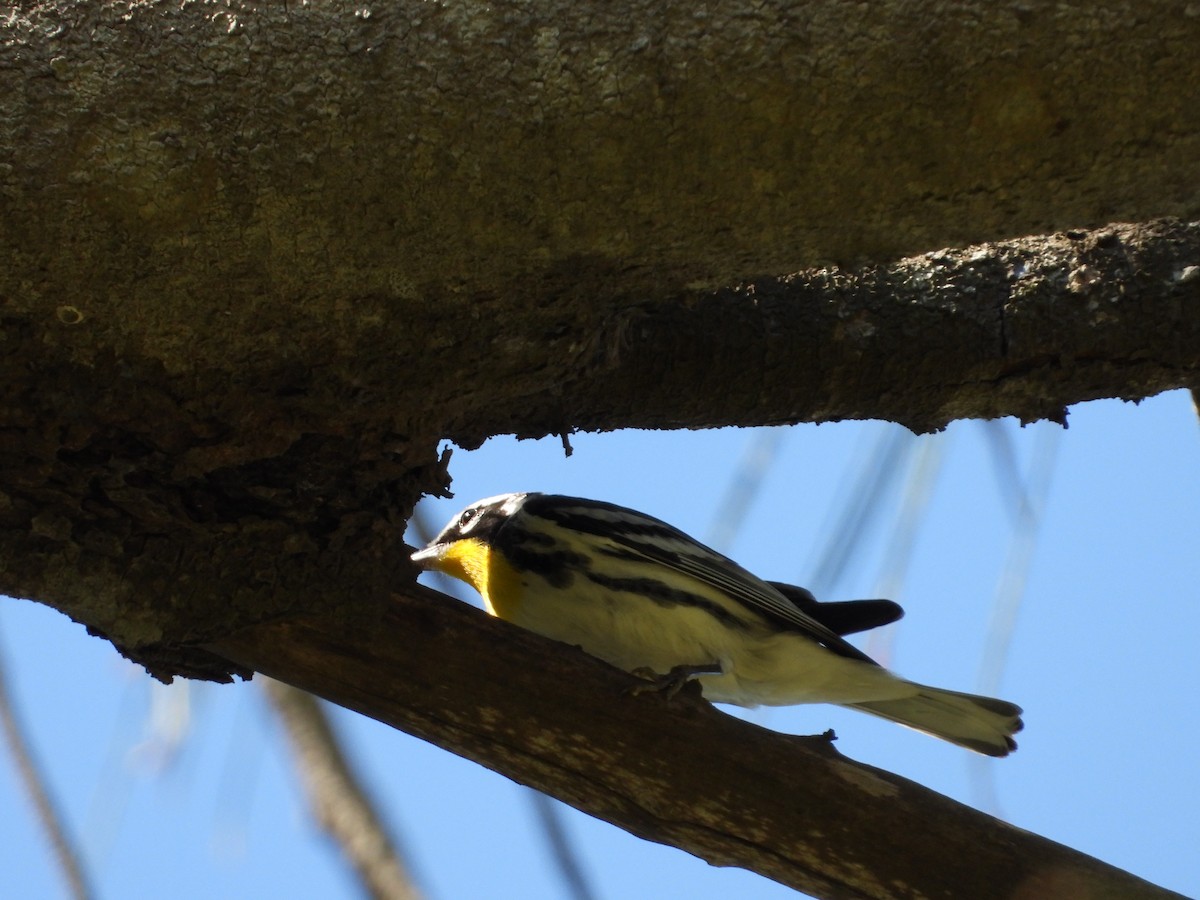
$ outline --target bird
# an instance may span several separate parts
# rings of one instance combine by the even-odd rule
[[[552,639],[570,644],[617,667],[653,680],[653,686],[672,694],[685,682],[696,679],[706,700],[746,707],[830,703],[882,717],[987,756],[1004,757],[1017,748],[1013,736],[1023,728],[1021,707],[1007,701],[918,684],[895,675],[845,640],[843,636],[889,623],[904,615],[899,605],[885,599],[820,602],[806,588],[760,579],[732,560],[655,517],[606,502],[538,492],[514,492],[478,500],[456,515],[430,543],[410,557],[420,567],[461,579],[479,592],[488,613]]]

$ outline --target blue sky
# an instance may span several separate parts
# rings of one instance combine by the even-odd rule
[[[995,694],[1024,705],[1026,726],[1016,755],[993,762],[875,718],[822,705],[735,713],[789,734],[836,729],[842,754],[887,769],[1182,893],[1200,897],[1200,782],[1193,763],[1200,730],[1200,653],[1200,424],[1186,392],[1173,392],[1136,405],[1105,400],[1072,408],[1069,426],[1000,424],[1023,478],[1034,468],[1049,474],[1035,539],[1025,552],[1014,544],[1014,494],[996,476],[996,434],[977,422],[957,422],[941,435],[910,439],[889,424],[852,422],[781,429],[575,435],[569,460],[557,439],[520,442],[503,437],[452,458],[455,499],[422,504],[433,528],[471,500],[511,490],[543,490],[604,499],[641,509],[706,540],[730,540],[722,549],[761,576],[814,586],[827,540],[861,470],[884,445],[901,461],[896,484],[875,491],[878,505],[841,577],[822,585],[822,600],[878,595],[905,500],[904,477],[922,459],[930,486],[894,598],[907,609],[904,621],[858,643],[907,677],[948,688],[975,690],[996,621],[1010,624]],[[158,687],[104,643],[45,606],[0,599],[0,647],[8,680],[43,766],[102,897],[355,897],[358,893],[307,816],[276,721],[257,685]],[[564,898],[525,789],[474,764],[351,713],[336,711],[353,755],[412,859],[424,891],[437,898]],[[679,851],[644,842],[571,810],[565,820],[598,898],[658,900],[795,897],[794,893],[752,874],[716,869]],[[66,896],[5,748],[0,748],[1,870],[7,895],[33,898]],[[732,538],[714,529],[732,485],[756,484]],[[1026,573],[1018,604],[1003,577]]]

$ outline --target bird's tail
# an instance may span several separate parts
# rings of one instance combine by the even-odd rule
[[[977,752],[995,757],[1004,757],[1017,748],[1013,735],[1022,729],[1021,708],[1009,702],[976,695],[949,691],[915,684],[918,692],[911,697],[846,704],[850,708],[861,710],[913,728]]]

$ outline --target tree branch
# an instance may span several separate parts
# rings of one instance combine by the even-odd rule
[[[711,292],[718,285],[828,257],[860,258],[1060,223],[1200,210],[1200,109],[1193,103],[1200,21],[1162,0],[1132,24],[1116,1],[1030,13],[1023,6],[884,3],[871,12],[886,41],[863,40],[858,8],[841,4],[709,3],[705,17],[656,2],[413,3],[363,13],[359,5],[74,5],[63,0],[13,12],[0,43],[1,298],[0,418],[0,591],[51,601],[159,673],[227,677],[221,661],[179,649],[310,601],[353,603],[389,585],[402,523],[420,496],[448,488],[441,438],[472,447],[493,433],[540,435],[582,429],[696,427],[881,416],[925,431],[960,416],[1062,417],[1067,404],[1102,396],[1138,397],[1197,381],[1196,231],[1188,226],[1125,228],[906,261],[887,269],[818,272]]]
[[[54,1],[28,5],[5,20],[0,55],[0,147],[5,147],[3,239],[22,251],[0,270],[0,293],[54,307],[71,302],[93,321],[128,322],[135,313],[156,320],[155,355],[220,363],[231,348],[188,340],[212,312],[195,299],[295,297],[289,314],[276,315],[250,302],[221,310],[267,341],[271,324],[305,321],[312,341],[322,337],[323,305],[336,301],[342,330],[380,326],[379,314],[429,297],[552,296],[583,279],[625,294],[666,293],[834,261],[874,260],[1022,234],[1200,212],[1200,110],[1194,102],[1200,23],[1179,0],[1145,0],[1132,17],[1124,0],[1075,0],[1037,9],[1026,3],[883,0],[864,10],[838,1],[712,0],[699,15],[691,4],[643,0],[529,0],[357,3],[101,4]]]
[[[247,665],[399,724],[646,835],[834,896],[879,896],[899,885],[964,885],[976,870],[1041,893],[1058,878],[1132,884],[1061,848],[1044,845],[801,741],[754,731],[693,703],[665,708],[618,699],[622,676],[560,653],[535,673],[513,649],[545,645],[414,595],[383,611],[361,600],[386,594],[405,551],[401,529],[419,496],[448,489],[443,437],[470,446],[497,432],[537,435],[583,429],[761,424],[875,415],[929,430],[960,416],[1062,417],[1066,405],[1099,396],[1139,397],[1198,380],[1197,227],[1123,227],[911,259],[886,268],[764,278],[830,260],[886,260],[908,252],[1120,219],[1200,215],[1199,19],[1168,0],[1151,0],[1132,21],[1122,0],[1054,5],[880,2],[869,13],[839,1],[667,4],[657,0],[404,1],[367,10],[360,4],[88,4],[54,0],[11,12],[0,43],[0,560],[0,591],[52,603],[158,673],[225,678]],[[848,801],[880,818],[842,823]],[[783,805],[803,773],[806,804]],[[609,688],[580,704],[579,681]]]
[[[920,433],[940,429],[953,419],[1015,416],[1026,422],[1046,418],[1065,423],[1068,404],[1104,397],[1135,399],[1200,382],[1200,223],[1158,222],[1028,238],[935,253],[859,270],[822,269],[746,282],[740,286],[665,303],[609,303],[591,330],[572,330],[539,346],[541,363],[559,373],[551,391],[506,400],[490,373],[514,364],[496,352],[456,360],[457,377],[429,387],[434,408],[456,411],[446,433],[469,447],[523,419],[537,421],[530,434],[552,433],[555,415],[581,430],[627,427],[699,427],[876,418],[899,422]],[[504,318],[464,332],[469,346],[503,346]],[[451,394],[463,381],[474,386],[466,413]],[[448,370],[451,363],[435,350],[432,368]]]
[[[1109,395],[1135,399],[1200,380],[1200,225],[1162,222],[947,251],[857,272],[823,270],[659,302],[573,301],[546,307],[522,303],[463,319],[454,307],[431,305],[394,335],[381,331],[330,360],[320,378],[283,357],[222,377],[221,383],[163,371],[159,362],[105,348],[103,331],[71,341],[62,330],[82,326],[9,315],[6,334],[13,352],[0,357],[0,374],[10,390],[0,402],[0,467],[5,481],[0,499],[0,591],[43,599],[107,636],[156,673],[222,678],[224,662],[187,649],[244,624],[293,613],[306,602],[356,615],[357,598],[386,590],[403,547],[400,527],[419,495],[447,490],[447,458],[435,455],[439,436],[471,447],[493,433],[539,435],[583,428],[712,426],[880,416],[926,431],[962,416],[1064,417],[1067,404]],[[216,319],[208,338],[224,335],[229,323]],[[90,366],[77,355],[94,341]]]
[[[79,847],[70,833],[60,808],[52,795],[49,784],[39,764],[9,688],[4,658],[0,654],[0,731],[14,762],[20,781],[29,795],[38,822],[42,828],[66,883],[67,892],[75,900],[90,900],[94,895]]]
[[[405,866],[399,850],[346,757],[332,724],[317,698],[304,691],[267,677],[263,686],[286,731],[313,817],[338,848],[354,871],[365,892],[374,900],[420,900],[421,896]]]
[[[374,622],[352,626],[333,620],[299,620],[260,625],[224,639],[211,648],[235,661],[409,732],[554,796],[649,840],[677,846],[716,865],[737,865],[825,899],[960,896],[990,900],[1017,896],[1170,897],[1178,896],[1067,848],[995,820],[896,776],[843,758],[825,739],[784,736],[724,715],[688,691],[668,703],[661,696],[625,697],[632,678],[572,649],[523,631],[434,592],[412,585],[377,608]]]

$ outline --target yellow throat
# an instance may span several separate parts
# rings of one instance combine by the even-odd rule
[[[505,620],[513,621],[520,605],[522,586],[518,574],[501,553],[494,551],[490,545],[478,539],[466,538],[451,544],[438,558],[433,568],[449,576],[462,580],[479,592],[489,613]]]

